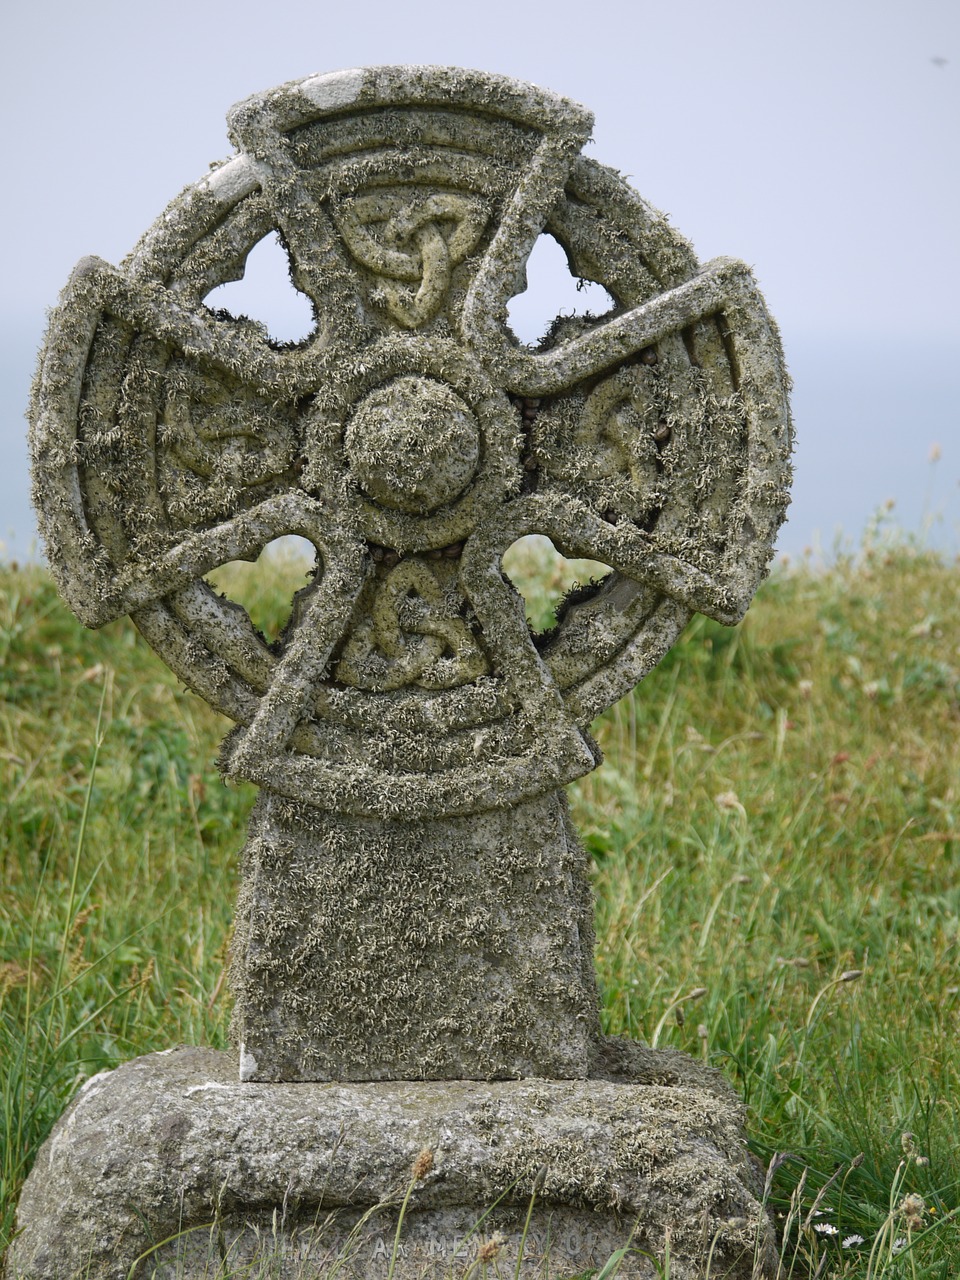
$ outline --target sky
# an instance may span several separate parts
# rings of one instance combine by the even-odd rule
[[[284,81],[351,66],[412,62],[467,66],[530,80],[590,106],[597,119],[589,155],[618,169],[691,240],[702,261],[728,254],[751,264],[780,327],[791,373],[797,441],[794,500],[778,546],[788,556],[858,544],[865,528],[881,519],[951,552],[960,551],[960,143],[960,4],[955,0],[687,0],[682,4],[627,0],[489,0],[485,3],[384,0],[348,3],[230,0],[122,0],[36,0],[10,7],[0,30],[0,97],[6,122],[0,314],[0,536],[8,556],[27,557],[33,540],[23,414],[46,315],[77,259],[91,252],[117,264],[180,189],[230,153],[224,114],[235,101]],[[532,325],[566,300],[566,287],[554,263],[531,273]],[[253,262],[246,283],[254,307],[275,308],[276,326],[299,323],[265,285],[258,300]]]

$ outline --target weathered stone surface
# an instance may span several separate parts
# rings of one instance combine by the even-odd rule
[[[225,1252],[229,1264],[287,1278],[327,1274],[339,1255],[345,1276],[386,1277],[400,1204],[410,1187],[396,1277],[462,1275],[475,1260],[479,1244],[502,1235],[501,1263],[511,1275],[532,1194],[536,1192],[523,1275],[544,1275],[543,1253],[550,1252],[550,1276],[559,1277],[599,1267],[614,1250],[632,1242],[621,1275],[652,1280],[668,1236],[674,1280],[702,1275],[701,1262],[712,1248],[712,1276],[750,1277],[755,1258],[769,1263],[773,1233],[758,1201],[762,1188],[742,1141],[742,1106],[717,1074],[678,1054],[634,1050],[630,1064],[636,1080],[378,1083],[345,1085],[237,1083],[235,1061],[209,1050],[182,1049],[142,1058],[87,1083],[58,1123],[22,1199],[20,1220],[25,1226],[11,1253],[11,1271],[44,1280],[85,1275],[122,1280],[139,1257],[138,1276],[214,1276]],[[424,1151],[422,1178],[410,1173]]]
[[[241,1078],[255,1080],[497,1079],[523,1077],[586,1078],[597,1054],[599,1022],[593,959],[593,902],[586,876],[586,856],[569,822],[565,795],[554,791],[510,809],[410,823],[328,814],[263,791],[251,819],[233,944],[234,1038],[241,1047]]]

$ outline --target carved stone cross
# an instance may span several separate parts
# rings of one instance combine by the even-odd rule
[[[701,267],[689,247],[616,173],[580,155],[593,119],[582,107],[534,86],[454,68],[387,67],[316,76],[246,99],[229,114],[236,154],[172,202],[119,270],[90,258],[76,268],[52,321],[33,409],[34,486],[51,567],[70,606],[91,627],[127,614],[184,683],[237,724],[221,752],[223,776],[260,784],[246,848],[234,943],[235,1028],[244,1080],[585,1079],[603,1059],[593,967],[592,901],[562,788],[599,763],[587,726],[658,663],[694,611],[735,624],[764,574],[787,500],[790,434],[780,343],[747,267],[724,258]],[[203,575],[291,533],[313,544],[317,564],[278,643],[268,644],[239,605],[217,595]],[[258,323],[209,310],[203,302],[217,286],[240,277],[251,248],[279,232],[295,284],[314,304],[316,327],[303,343],[275,344]],[[524,288],[524,265],[541,233],[559,241],[575,275],[604,285],[614,302],[606,316],[559,319],[537,349],[519,344],[507,324],[507,303]],[[564,555],[602,560],[612,573],[571,600],[554,630],[534,639],[501,562],[509,546],[529,533],[546,534]]]

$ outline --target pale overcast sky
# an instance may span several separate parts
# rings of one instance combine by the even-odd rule
[[[782,331],[794,381],[798,445],[795,502],[780,546],[794,554],[818,539],[829,548],[839,526],[856,538],[873,510],[892,497],[908,529],[934,517],[938,545],[960,550],[960,256],[957,245],[960,224],[960,3],[956,0],[717,0],[442,3],[432,0],[346,2],[131,0],[33,0],[9,13],[0,32],[6,180],[0,381],[0,534],[10,554],[25,555],[31,537],[22,413],[47,308],[78,258],[91,252],[117,263],[180,188],[230,152],[223,121],[228,106],[253,92],[314,72],[378,63],[417,62],[470,66],[533,81],[587,104],[597,115],[592,156],[623,171],[642,195],[668,213],[704,260],[725,253],[752,264]]]

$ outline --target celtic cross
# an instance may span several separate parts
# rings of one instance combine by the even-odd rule
[[[616,173],[581,155],[593,118],[578,104],[504,77],[442,68],[385,67],[308,77],[241,102],[228,117],[236,154],[188,189],[158,218],[120,270],[91,258],[76,267],[52,321],[32,411],[35,491],[51,568],[70,607],[91,627],[129,613],[153,649],[189,687],[237,724],[220,756],[223,775],[260,784],[246,848],[234,946],[235,1028],[244,1080],[586,1077],[603,1053],[593,972],[590,891],[561,788],[599,763],[588,724],[652,670],[695,611],[735,624],[763,577],[787,500],[790,436],[785,375],[776,331],[747,267],[725,258],[700,266],[689,247]],[[240,606],[214,592],[203,575],[292,533],[313,544],[317,562],[279,641],[269,644]],[[204,306],[214,288],[241,277],[251,248],[278,232],[295,286],[312,301],[316,324],[302,343],[275,344],[260,325]],[[574,274],[603,285],[614,302],[606,316],[559,319],[537,349],[518,343],[507,323],[507,303],[524,288],[525,263],[541,233],[561,243]],[[535,639],[501,563],[509,546],[531,532],[548,536],[563,554],[603,561],[611,573],[570,600],[554,630]]]

